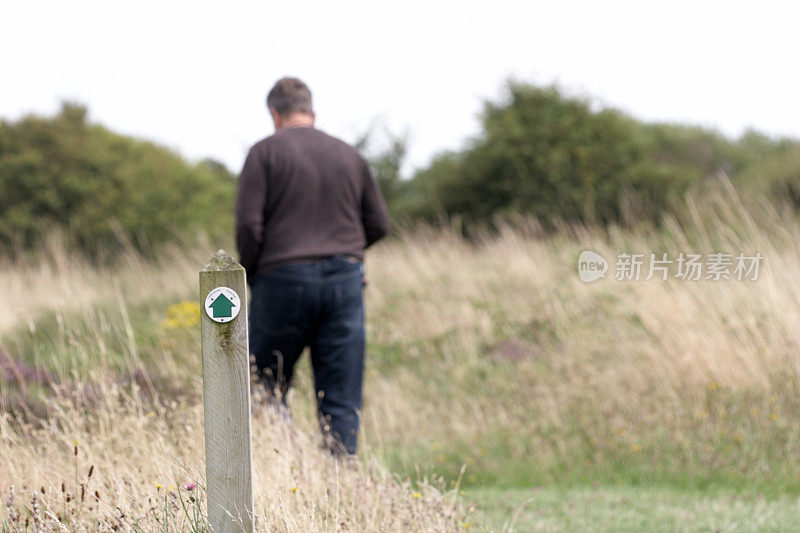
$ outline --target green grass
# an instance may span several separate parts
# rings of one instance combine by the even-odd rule
[[[69,376],[76,373],[80,376],[101,366],[115,372],[127,371],[133,361],[155,371],[166,356],[183,363],[187,354],[196,354],[199,349],[199,333],[195,327],[169,327],[165,325],[168,308],[180,301],[174,299],[154,298],[131,305],[125,303],[123,308],[118,302],[98,304],[80,311],[61,312],[49,311],[40,314],[33,320],[0,337],[0,342],[5,350],[17,359],[63,376]]]
[[[800,503],[796,496],[765,496],[756,492],[735,493],[722,490],[692,491],[656,486],[630,487],[626,486],[592,485],[571,487],[555,486],[509,489],[490,487],[465,489],[461,497],[469,512],[467,520],[471,531],[573,531],[578,532],[665,531],[797,531],[800,520]]]

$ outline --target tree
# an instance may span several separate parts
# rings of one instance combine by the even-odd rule
[[[124,240],[145,251],[158,243],[178,240],[199,231],[221,234],[232,231],[232,209],[235,192],[235,179],[223,166],[206,162],[194,164],[187,162],[174,152],[149,142],[116,134],[101,126],[87,122],[87,109],[79,104],[65,102],[56,117],[47,118],[31,115],[14,122],[0,121],[0,243],[6,248],[35,246],[48,234],[55,230],[62,231],[75,246],[95,256],[113,253]]]
[[[442,154],[407,183],[402,183],[395,199],[399,215],[432,219],[444,216],[457,216],[467,223],[485,224],[505,215],[520,213],[537,217],[546,223],[556,220],[579,220],[591,223],[605,223],[643,217],[655,220],[681,198],[683,192],[696,183],[720,171],[733,172],[741,168],[746,160],[738,146],[716,132],[688,126],[642,123],[619,111],[611,109],[595,110],[587,99],[566,96],[557,86],[541,87],[509,81],[505,98],[498,102],[485,102],[481,117],[482,133],[461,151]]]

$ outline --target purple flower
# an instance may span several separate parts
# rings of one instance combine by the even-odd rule
[[[197,485],[196,483],[192,482],[188,482],[184,484],[182,488],[187,491],[191,491],[195,489]]]

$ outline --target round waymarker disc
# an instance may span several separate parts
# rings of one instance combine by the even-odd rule
[[[222,323],[229,322],[237,316],[241,308],[241,301],[237,293],[233,290],[227,287],[217,287],[209,292],[205,300],[205,310],[208,316],[216,322]]]

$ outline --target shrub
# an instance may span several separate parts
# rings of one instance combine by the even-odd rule
[[[87,109],[81,105],[64,103],[59,114],[51,118],[30,115],[16,122],[0,121],[0,243],[6,250],[33,247],[54,230],[64,231],[73,245],[95,256],[112,253],[126,240],[145,252],[154,245],[179,239],[197,231],[228,233],[232,230],[232,209],[235,192],[235,179],[222,165],[212,161],[189,163],[172,151],[149,142],[113,133],[104,127],[87,121]]]

